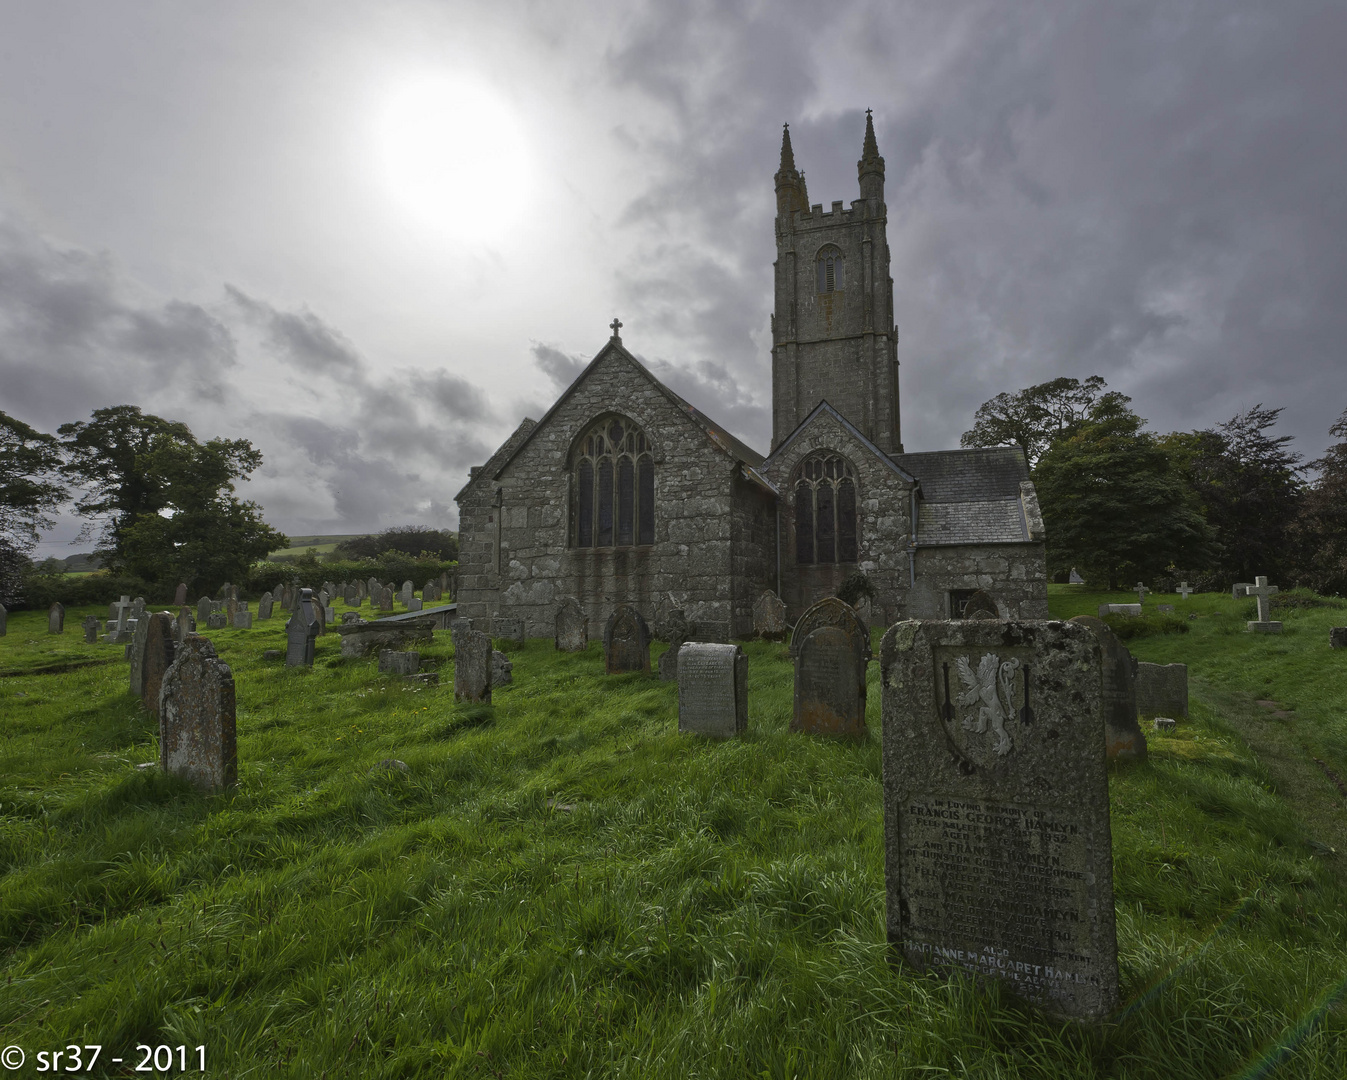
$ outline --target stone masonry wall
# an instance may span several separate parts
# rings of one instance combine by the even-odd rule
[[[918,548],[916,554],[916,582],[904,617],[920,619],[948,619],[950,615],[948,594],[950,590],[984,590],[997,602],[999,616],[1008,619],[1048,619],[1046,580],[1045,547],[1040,543],[1018,544],[958,545]]]

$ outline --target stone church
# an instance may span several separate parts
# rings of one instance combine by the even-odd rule
[[[564,595],[578,597],[596,634],[617,602],[632,604],[653,623],[669,608],[682,608],[704,641],[751,635],[753,602],[769,588],[785,599],[790,620],[860,569],[876,588],[875,620],[959,618],[972,593],[985,591],[1004,618],[1047,618],[1044,529],[1024,456],[1017,447],[905,453],[901,437],[898,344],[886,232],[883,165],[868,112],[855,201],[811,205],[785,129],[776,183],[775,313],[772,318],[772,444],[765,458],[661,383],[623,345],[615,319],[612,337],[540,420],[526,419],[455,497],[460,509],[459,615],[480,620],[496,615],[522,618],[528,636],[551,636],[557,604]]]

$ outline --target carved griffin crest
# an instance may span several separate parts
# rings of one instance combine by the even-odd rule
[[[994,749],[996,756],[1004,756],[1012,749],[1013,743],[1005,728],[1005,721],[1014,715],[1013,698],[1015,674],[1020,665],[1018,658],[1002,662],[996,654],[988,653],[983,655],[975,672],[966,656],[957,659],[957,673],[964,691],[957,700],[963,711],[963,728],[978,734],[986,732],[989,724],[997,737]]]

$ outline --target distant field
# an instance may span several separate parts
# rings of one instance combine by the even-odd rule
[[[356,538],[367,534],[332,534],[330,535],[311,535],[290,537],[291,546],[271,552],[268,556],[268,561],[280,556],[292,557],[308,553],[319,555],[331,553],[337,545],[344,541]]]

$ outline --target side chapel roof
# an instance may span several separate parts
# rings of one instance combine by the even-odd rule
[[[999,447],[898,454],[892,457],[919,478],[921,500],[918,505],[917,546],[1035,542],[1044,539],[1042,522],[1023,451],[1017,447]]]

